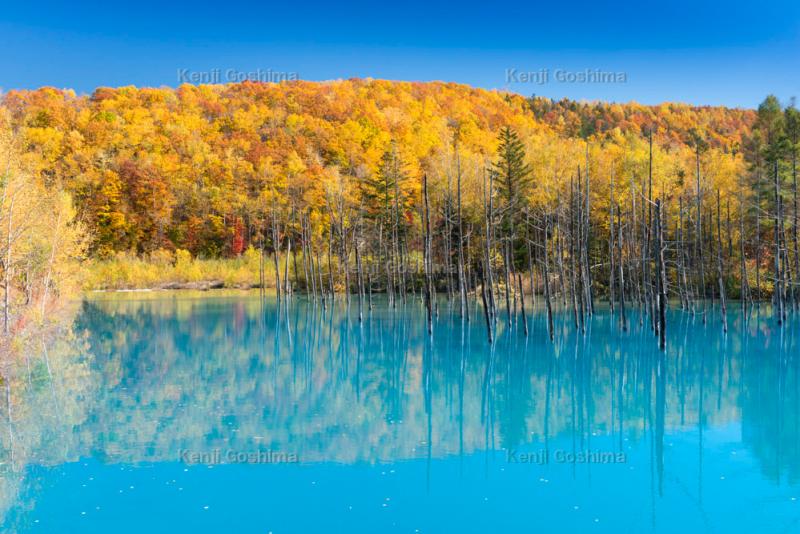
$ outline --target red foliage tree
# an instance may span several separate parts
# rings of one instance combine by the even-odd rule
[[[245,247],[244,232],[244,226],[241,217],[236,217],[234,225],[234,230],[231,248],[231,251],[234,256],[238,256],[243,252]]]

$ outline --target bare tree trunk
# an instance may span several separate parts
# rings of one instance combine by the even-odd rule
[[[335,294],[334,277],[332,256],[334,227],[333,224],[333,219],[331,216],[330,223],[329,237],[328,244],[328,251],[327,255],[328,269],[329,292],[332,300],[336,299],[335,298]]]
[[[579,260],[576,258],[579,252],[576,238],[575,217],[575,187],[571,179],[570,186],[570,199],[569,222],[570,226],[569,230],[570,236],[570,292],[573,311],[574,325],[577,331],[580,326],[578,297],[579,289],[577,286],[576,277],[579,266]]]
[[[424,173],[423,178],[424,219],[424,259],[425,281],[425,301],[427,316],[428,333],[432,335],[432,308],[433,292],[431,277],[431,241],[430,218],[430,213],[428,193],[428,186],[427,175]],[[484,308],[485,306],[485,297],[484,299]]]
[[[451,218],[451,176],[449,172],[447,174],[447,183],[443,209],[444,210],[445,236],[444,242],[445,256],[445,264],[444,268],[446,277],[446,283],[448,299],[452,300],[454,293],[451,274],[452,272],[452,246],[451,241],[452,237]]]
[[[646,286],[649,304],[649,315],[651,319],[651,328],[658,336],[658,321],[656,315],[656,295],[653,294],[654,285],[657,285],[658,273],[656,273],[655,280],[651,271],[651,261],[647,258],[651,247],[655,247],[655,236],[650,235],[654,231],[653,220],[653,149],[652,125],[648,134],[649,148],[648,179],[647,196],[647,225],[643,232],[646,243],[642,257],[647,260],[645,264]],[[652,255],[654,259],[657,259],[657,252],[655,249]]]
[[[311,286],[313,299],[316,304],[318,295],[317,293],[316,272],[316,268],[314,260],[313,243],[309,243],[306,245],[306,249],[308,256],[308,261],[310,272]],[[305,284],[308,285],[308,282]]]
[[[681,303],[681,307],[685,312],[689,307],[689,300],[688,289],[686,281],[685,248],[683,225],[683,197],[679,196],[678,231],[678,275]]]
[[[12,195],[9,204],[5,260],[3,265],[4,269],[4,303],[3,307],[4,323],[4,333],[8,336],[10,329],[10,300],[11,282],[12,260],[13,211],[14,207],[15,196]]]
[[[457,187],[457,223],[458,245],[458,271],[459,287],[460,309],[460,315],[462,318],[466,316],[468,322],[469,318],[466,312],[466,286],[464,276],[463,223],[462,220],[462,181],[460,159],[458,148],[458,138],[454,135],[454,148],[456,161]]]
[[[722,245],[720,213],[720,192],[718,188],[717,193],[717,239],[718,243],[717,250],[717,273],[719,289],[721,308],[723,331],[727,333],[728,327],[727,318],[726,297],[723,273]]]
[[[280,305],[281,297],[281,286],[279,262],[280,240],[277,225],[277,215],[274,208],[274,197],[273,199],[272,222],[273,252],[275,275],[275,288],[278,305]]]
[[[284,299],[287,303],[291,292],[291,284],[289,280],[289,257],[291,253],[292,248],[291,243],[291,238],[287,238],[287,251],[285,259],[284,270],[284,282],[285,286],[284,291]]]
[[[760,302],[762,299],[762,293],[760,279],[761,242],[760,231],[760,216],[759,211],[760,207],[757,207],[756,220],[756,237],[757,241],[756,246],[756,288],[758,297],[757,300],[757,306],[760,306]]]
[[[308,245],[308,234],[305,220],[305,216],[301,213],[300,219],[301,227],[301,252],[304,277],[304,289],[307,295],[310,289],[309,278]],[[295,273],[295,280],[297,280],[297,273]],[[296,258],[295,260],[295,272],[296,270]],[[316,294],[314,291],[314,296],[316,299]],[[311,279],[313,282],[313,277]],[[313,283],[311,285],[313,288]]]
[[[545,214],[545,227],[543,243],[544,251],[544,266],[543,270],[544,274],[544,289],[547,313],[548,332],[551,342],[554,340],[554,330],[552,312],[550,287],[549,278],[549,268],[548,237],[550,230],[550,220],[549,215]]]
[[[666,347],[666,309],[667,305],[666,284],[666,270],[664,254],[662,214],[662,209],[661,200],[657,199],[655,204],[656,208],[656,242],[658,273],[658,302],[659,324],[658,330],[659,336],[659,346],[663,351]]]
[[[780,270],[780,258],[781,256],[780,235],[781,203],[778,164],[776,160],[774,166],[774,198],[775,202],[774,219],[774,273],[775,279],[773,289],[773,297],[777,312],[779,325],[783,323],[784,315],[784,308],[782,284],[782,278]]]
[[[484,200],[484,210],[486,214],[485,222],[486,242],[486,281],[491,314],[493,324],[496,324],[497,317],[496,308],[496,300],[494,296],[494,285],[491,261],[491,254],[493,239],[492,240],[493,232],[493,175],[490,171],[488,186],[488,210],[486,209],[487,199]],[[484,188],[486,191],[486,182],[484,173]]]
[[[323,278],[322,273],[322,268],[318,250],[316,253],[316,259],[318,282],[321,299],[324,311],[327,307],[327,303]]]
[[[503,244],[504,252],[504,262],[503,260],[505,279],[505,293],[506,311],[509,328],[512,324],[511,313],[512,310],[510,302],[511,282],[510,278],[509,253],[510,244],[507,242]]]
[[[590,236],[591,232],[590,217],[590,195],[591,191],[590,186],[589,151],[589,145],[587,141],[586,146],[585,179],[585,205],[583,227],[583,253],[584,259],[583,266],[584,272],[583,276],[585,291],[586,310],[589,316],[593,315],[594,307],[593,296],[592,292],[593,284],[590,261]]]
[[[526,217],[526,240],[530,285],[532,305],[535,309],[536,303],[535,266],[533,261],[531,236],[530,235],[530,215],[527,207],[525,211]]]
[[[530,216],[529,211],[526,207],[525,213],[526,219],[526,242],[528,265],[530,282],[530,288],[532,304],[535,308],[536,303],[535,288],[535,275],[534,271],[535,267],[533,262],[532,249],[532,242],[530,232]]]
[[[365,291],[364,290],[364,284],[362,266],[360,251],[360,243],[355,230],[353,233],[353,246],[355,254],[357,273],[358,297],[358,310],[359,322],[363,322],[363,303]]]
[[[41,301],[41,310],[40,314],[42,319],[44,318],[52,276],[52,271],[56,256],[61,227],[62,217],[62,210],[59,208],[56,224],[52,236],[51,248],[47,271],[43,283],[43,293]]]
[[[792,286],[793,302],[794,309],[797,310],[798,306],[798,295],[797,297],[798,284],[800,281],[800,250],[798,246],[798,197],[797,164],[797,149],[793,147],[792,152],[793,203],[793,220],[792,231],[794,254],[794,274]]]
[[[562,207],[559,194],[557,201],[556,218],[556,233],[555,237],[557,250],[556,251],[558,263],[559,277],[559,290],[561,294],[563,307],[567,308],[567,293],[566,278],[564,264],[564,251],[563,238],[564,234],[561,222]]]
[[[259,249],[259,295],[263,298],[265,294],[265,268],[264,247],[264,243],[263,232],[262,234]]]
[[[705,269],[705,265],[703,249],[702,204],[701,180],[700,167],[700,149],[699,144],[696,148],[696,214],[697,218],[696,223],[696,239],[700,273],[700,297],[702,304],[703,318],[703,322],[706,323],[706,292]]]
[[[403,302],[405,302],[406,294],[404,283],[404,269],[400,244],[400,233],[399,224],[400,220],[399,203],[399,186],[397,177],[394,182],[394,210],[393,233],[393,252],[394,274],[399,286],[400,296]],[[395,169],[395,176],[399,176],[399,170]],[[395,158],[395,168],[397,165],[397,161]]]
[[[490,345],[493,344],[493,337],[492,320],[490,317],[489,307],[486,296],[487,282],[485,278],[481,272],[481,294],[485,319],[486,323],[488,340]]]
[[[744,222],[745,213],[744,208],[744,198],[742,189],[740,188],[739,204],[740,208],[739,220],[740,224],[740,238],[739,242],[740,248],[740,276],[741,280],[740,285],[740,298],[743,312],[745,310],[748,302],[751,299],[749,285],[746,263],[744,240],[745,239]]]
[[[610,189],[609,218],[609,260],[610,264],[609,271],[609,300],[610,310],[612,314],[615,312],[614,307],[615,283],[615,263],[614,259],[615,255],[615,245],[614,241],[615,237],[614,220],[614,173],[612,168],[611,174]]]
[[[529,336],[528,335],[528,326],[526,316],[524,293],[522,287],[522,279],[521,274],[517,273],[518,291],[519,289],[521,302],[520,305],[523,324],[525,337]]]
[[[618,204],[617,206],[617,222],[619,258],[618,264],[619,272],[619,293],[620,315],[620,323],[623,331],[627,330],[627,323],[625,305],[625,283],[623,261],[623,235],[621,219],[621,210]]]

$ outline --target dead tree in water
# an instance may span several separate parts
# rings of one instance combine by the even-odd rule
[[[780,227],[782,218],[781,207],[781,196],[778,165],[777,159],[774,164],[774,198],[775,202],[774,215],[774,280],[773,300],[777,310],[778,318],[778,324],[782,324],[785,317],[784,309],[783,290],[783,279],[780,267],[781,251],[781,236]]]
[[[569,244],[570,266],[570,291],[572,306],[574,323],[576,330],[580,328],[582,321],[580,314],[579,298],[580,290],[577,286],[576,279],[579,267],[577,257],[579,253],[579,246],[576,238],[575,209],[576,200],[575,199],[575,188],[572,178],[570,181],[570,199],[569,222],[569,232],[570,240]]]
[[[521,307],[521,312],[524,329],[525,336],[528,336],[528,327],[526,315],[525,306],[524,293],[522,287],[522,279],[521,274],[517,274],[519,293],[520,291]]]
[[[642,328],[651,328],[661,347],[665,344],[668,298],[679,298],[682,311],[692,314],[707,297],[712,310],[719,295],[724,330],[731,296],[740,295],[744,306],[759,295],[775,299],[775,317],[784,323],[796,300],[794,286],[800,278],[792,245],[793,224],[789,193],[791,175],[783,155],[742,173],[737,222],[737,185],[728,187],[739,166],[712,167],[725,149],[704,156],[701,139],[692,146],[686,168],[659,172],[669,149],[658,147],[656,134],[648,132],[639,141],[643,150],[616,161],[613,154],[589,160],[591,149],[600,154],[600,146],[586,146],[586,154],[557,166],[564,173],[545,178],[546,170],[535,168],[537,184],[507,178],[523,173],[512,165],[526,167],[522,150],[512,157],[478,160],[458,135],[434,158],[421,160],[422,196],[413,185],[398,187],[399,159],[392,159],[381,202],[369,203],[358,197],[369,170],[336,191],[326,191],[327,215],[303,204],[282,205],[273,201],[271,221],[269,197],[261,215],[262,230],[249,232],[252,247],[261,247],[258,279],[263,291],[266,255],[274,252],[276,292],[282,306],[298,290],[324,302],[337,291],[358,294],[360,319],[364,300],[375,291],[386,292],[391,307],[420,288],[430,333],[437,309],[436,288],[448,293],[450,310],[456,314],[456,295],[460,317],[470,320],[469,304],[482,305],[491,340],[497,340],[498,322],[508,318],[507,330],[533,328],[527,321],[532,301],[543,295],[549,337],[554,337],[554,313],[584,332],[591,323],[595,298],[607,298],[620,330],[630,330],[627,315],[638,312]],[[591,193],[607,196],[608,205],[592,205]],[[296,255],[294,280],[290,280],[288,262]],[[328,243],[327,276],[323,266],[325,239]],[[759,179],[750,193],[744,185]],[[747,277],[755,276],[752,290]]]
[[[545,226],[543,243],[544,251],[544,264],[543,268],[544,278],[544,289],[547,313],[547,318],[548,332],[551,342],[554,338],[554,332],[551,299],[550,284],[548,242],[548,237],[550,233],[550,217],[549,214],[545,216]]]
[[[717,251],[717,273],[721,306],[722,323],[724,333],[728,330],[725,287],[723,275],[722,245],[720,215],[720,192],[718,188],[717,193],[717,238],[718,242]]]
[[[490,313],[486,295],[487,291],[487,284],[486,279],[484,276],[484,270],[481,271],[481,293],[484,315],[486,323],[488,340],[490,345],[493,343],[493,333],[492,320],[490,317]]]
[[[619,278],[618,282],[619,294],[620,322],[623,331],[627,330],[627,323],[625,305],[625,283],[623,257],[623,234],[621,218],[621,210],[619,204],[617,206],[617,214],[618,222],[617,226],[618,236],[618,260]]]
[[[681,306],[684,311],[689,310],[692,304],[690,298],[687,278],[686,273],[686,264],[687,260],[685,252],[684,225],[683,216],[684,218],[683,201],[682,195],[679,199],[678,228],[678,281],[680,289]]]
[[[460,311],[460,316],[469,320],[467,312],[467,307],[466,286],[464,268],[463,228],[462,209],[462,177],[458,142],[459,131],[454,132],[453,140],[456,163],[457,189],[457,205],[458,265],[458,272]]]
[[[700,162],[701,142],[699,138],[695,138],[695,145],[696,181],[696,229],[695,240],[697,256],[700,274],[700,290],[699,295],[702,306],[703,322],[706,322],[706,292],[705,269],[703,240],[702,195],[701,183]]]
[[[739,198],[740,237],[739,239],[740,257],[740,299],[743,312],[745,310],[750,299],[751,299],[746,262],[744,242],[745,237],[744,224],[744,197],[742,189],[740,187]]]
[[[277,302],[280,303],[281,299],[281,282],[280,277],[279,256],[280,244],[279,233],[277,223],[277,215],[275,206],[274,193],[273,191],[272,210],[272,219],[271,223],[273,247],[273,253],[275,276],[275,287]]]
[[[585,200],[585,205],[583,221],[583,266],[584,272],[583,276],[585,289],[585,293],[586,309],[589,316],[593,315],[594,307],[592,288],[593,284],[590,261],[590,237],[591,233],[590,216],[590,178],[589,155],[589,144],[587,141],[586,146],[585,175],[585,186],[584,190]]]
[[[532,304],[535,308],[536,302],[535,279],[535,267],[533,262],[532,247],[532,243],[530,233],[531,224],[530,221],[530,214],[527,207],[525,211],[526,235],[526,240],[527,256],[530,280],[530,287]]]
[[[259,293],[262,298],[265,296],[266,289],[265,276],[265,269],[264,246],[264,237],[262,233],[260,238],[259,255]],[[262,225],[262,231],[263,233],[263,223]]]
[[[613,315],[614,312],[615,280],[615,263],[614,259],[615,255],[615,246],[614,242],[615,238],[614,219],[614,175],[613,168],[611,174],[610,191],[609,214],[609,261],[610,265],[609,270],[609,300],[610,310]]]
[[[494,325],[496,322],[496,307],[493,288],[494,283],[493,279],[491,263],[491,258],[493,227],[493,172],[488,172],[484,171],[484,200],[485,246],[484,251],[485,255],[484,259],[485,267],[484,265],[485,274],[483,282],[486,286],[487,296],[489,307],[489,314]],[[487,188],[486,176],[488,173],[489,179]]]
[[[432,311],[434,290],[431,278],[431,268],[432,264],[431,253],[430,209],[429,204],[427,175],[423,175],[424,220],[424,259],[425,281],[425,301],[427,317],[428,333],[432,335]]]
[[[655,200],[655,222],[656,244],[657,279],[658,293],[658,322],[659,346],[663,351],[666,347],[666,318],[667,296],[666,286],[667,282],[666,277],[666,268],[664,254],[662,208],[661,199]]]

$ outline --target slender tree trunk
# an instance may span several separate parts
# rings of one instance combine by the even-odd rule
[[[460,315],[462,318],[466,316],[468,322],[469,318],[466,312],[466,285],[464,275],[463,225],[462,216],[462,177],[457,138],[457,135],[454,139],[454,148],[456,161],[457,187],[457,223],[458,245],[458,277],[459,285]]]
[[[551,341],[552,342],[554,338],[554,329],[552,312],[550,286],[548,242],[548,238],[550,231],[550,217],[546,213],[545,218],[545,229],[543,242],[544,252],[544,266],[543,270],[544,274],[544,281],[543,279],[547,314],[548,333]]]
[[[279,261],[280,241],[277,225],[276,214],[273,206],[272,228],[273,240],[273,253],[275,276],[275,288],[278,305],[280,305],[281,297],[281,285]]]
[[[486,210],[486,201],[484,206],[486,215],[485,223],[486,227],[486,279],[489,302],[491,309],[491,313],[493,324],[496,324],[497,316],[496,309],[497,311],[496,300],[494,294],[494,287],[493,272],[491,260],[491,254],[493,243],[493,173],[490,171],[488,186],[488,210]],[[484,190],[485,188],[485,173],[484,175]]]
[[[757,306],[760,306],[760,302],[763,298],[762,294],[760,278],[761,254],[761,245],[760,222],[760,215],[758,211],[761,207],[757,207],[756,220],[756,267],[755,265],[756,273],[756,289],[758,297],[757,298]]]
[[[750,293],[748,276],[746,264],[745,248],[744,244],[745,236],[744,218],[745,216],[743,190],[740,188],[739,204],[740,208],[739,220],[740,224],[740,237],[739,241],[740,249],[740,276],[741,280],[740,285],[740,298],[743,312],[746,308],[747,304],[750,299]]]
[[[355,255],[357,274],[358,296],[358,310],[359,322],[363,322],[363,302],[365,293],[360,248],[360,244],[355,231],[353,233],[353,248]]]
[[[536,306],[535,277],[535,268],[532,255],[532,246],[530,232],[530,215],[527,207],[525,211],[526,219],[526,234],[528,263],[530,282],[530,289],[532,302],[532,306]]]
[[[518,286],[520,294],[521,304],[521,312],[524,330],[524,334],[527,338],[528,334],[528,326],[527,322],[525,306],[524,293],[522,287],[522,279],[521,274],[518,273],[517,276]]]
[[[625,282],[623,260],[623,235],[621,219],[621,210],[618,204],[617,207],[617,213],[618,249],[619,256],[618,257],[619,281],[618,285],[619,291],[620,323],[623,331],[627,330],[627,323],[625,305]]]
[[[4,266],[4,302],[3,306],[4,326],[4,333],[8,336],[10,329],[10,302],[11,282],[12,260],[12,246],[13,224],[13,214],[15,199],[15,195],[12,195],[9,204],[6,245]]]
[[[615,312],[614,307],[615,283],[615,263],[614,259],[615,255],[615,245],[614,241],[615,237],[614,220],[614,173],[612,168],[611,174],[610,187],[609,220],[609,300],[610,310],[612,314]]]
[[[486,323],[488,340],[490,345],[493,344],[493,335],[492,320],[490,316],[489,306],[487,302],[486,291],[487,287],[487,283],[482,271],[481,276],[481,294],[483,306],[484,315]]]
[[[784,307],[782,285],[782,278],[780,270],[780,261],[781,253],[780,238],[781,198],[778,167],[778,161],[774,162],[774,198],[775,202],[774,217],[774,273],[773,298],[778,317],[778,325],[782,324],[784,317]]]
[[[659,346],[663,351],[666,347],[666,309],[667,305],[666,284],[666,270],[664,254],[663,233],[662,208],[661,200],[657,199],[655,203],[656,211],[656,242],[658,273],[658,303],[659,325],[658,329],[659,337]]]
[[[328,268],[329,292],[332,300],[336,299],[335,298],[334,274],[333,267],[332,255],[333,243],[333,234],[334,230],[332,216],[331,219],[331,224],[329,232],[328,249],[327,256]]]
[[[792,160],[793,214],[792,234],[794,253],[794,274],[792,286],[793,302],[793,306],[796,311],[798,307],[798,295],[797,297],[798,284],[800,281],[800,249],[798,246],[798,196],[797,163],[797,149],[796,144],[792,149]]]
[[[433,291],[431,277],[431,241],[430,218],[430,212],[428,192],[428,184],[427,175],[424,173],[423,178],[424,219],[424,259],[425,281],[425,300],[428,330],[428,334],[432,334],[432,309]]]
[[[284,282],[285,286],[284,291],[284,299],[287,303],[291,292],[291,284],[289,280],[289,259],[291,252],[292,248],[291,243],[291,238],[287,238],[287,250],[285,259],[284,270]]]
[[[53,267],[58,247],[62,220],[62,210],[59,209],[55,227],[52,236],[51,248],[47,271],[43,283],[43,292],[41,302],[41,318],[44,319],[45,312],[48,299]]]
[[[721,311],[723,331],[727,333],[728,327],[727,319],[726,296],[723,269],[722,247],[720,201],[720,192],[718,188],[717,193],[717,239],[718,243],[717,250],[717,274],[721,307]]]
[[[593,291],[593,282],[591,269],[590,248],[591,233],[590,216],[590,192],[591,194],[590,181],[589,152],[589,144],[587,141],[586,146],[585,179],[585,201],[584,220],[583,224],[584,230],[583,235],[584,273],[583,278],[584,280],[586,307],[589,317],[594,313]]]

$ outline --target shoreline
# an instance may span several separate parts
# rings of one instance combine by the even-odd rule
[[[182,282],[172,282],[164,283],[154,287],[133,287],[113,288],[87,289],[86,292],[91,293],[126,293],[149,292],[184,290],[202,291],[221,290],[246,290],[259,289],[261,284],[239,283],[227,286],[223,280],[202,280],[202,281]]]

